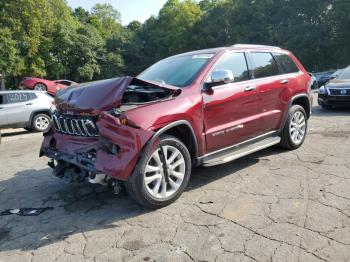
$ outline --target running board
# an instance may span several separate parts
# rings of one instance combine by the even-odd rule
[[[216,153],[209,156],[204,156],[201,162],[201,165],[208,167],[209,166],[213,166],[223,164],[239,158],[250,154],[280,143],[281,139],[279,136],[272,136],[256,142],[245,145],[234,147],[230,150],[225,150],[225,152]]]

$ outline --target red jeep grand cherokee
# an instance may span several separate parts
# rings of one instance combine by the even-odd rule
[[[124,77],[82,84],[59,92],[56,101],[57,108],[53,118],[53,128],[45,134],[40,154],[45,155],[52,159],[49,163],[55,175],[71,181],[82,181],[89,177],[90,182],[108,184],[116,189],[119,181],[123,181],[130,195],[142,205],[153,208],[165,206],[176,200],[185,189],[189,181],[192,167],[219,165],[268,147],[278,144],[287,149],[295,149],[301,146],[305,138],[312,101],[310,93],[311,78],[299,61],[290,52],[276,47],[253,45],[234,45],[234,46],[191,52],[174,56],[160,61],[143,72],[136,78]]]

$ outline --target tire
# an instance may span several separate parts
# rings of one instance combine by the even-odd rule
[[[303,107],[299,105],[293,105],[289,110],[287,118],[283,130],[282,128],[280,145],[284,148],[289,150],[293,150],[299,148],[303,143],[305,139],[307,132],[307,116],[305,111]],[[296,123],[300,123],[297,126]],[[300,117],[298,121],[298,116]]]
[[[332,106],[326,105],[321,105],[322,109],[325,110],[332,110]]]
[[[34,86],[34,90],[39,91],[47,91],[47,86],[45,84],[41,83],[36,83]]]
[[[125,182],[125,186],[130,196],[140,204],[148,208],[157,209],[169,205],[178,199],[188,185],[191,173],[191,159],[190,154],[187,148],[180,140],[175,137],[167,135],[161,135],[159,145],[151,152],[141,158],[136,166],[134,171],[129,180]],[[174,165],[177,164],[176,168],[169,168],[169,182],[166,182],[163,165],[162,156],[162,151],[161,146],[165,152],[166,151],[167,160]],[[158,161],[156,161],[158,154],[159,156]],[[173,159],[172,159],[175,155],[177,156]],[[160,170],[156,170],[157,167]]]
[[[32,122],[31,128],[36,131],[39,132],[45,132],[49,130],[51,125],[51,119],[49,115],[45,114],[38,114],[33,117]]]

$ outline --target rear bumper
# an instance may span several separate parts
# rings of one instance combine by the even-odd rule
[[[320,105],[333,106],[346,107],[350,107],[350,96],[332,96],[320,94],[318,96],[318,104]]]
[[[40,156],[46,156],[61,162],[67,163],[94,174],[104,174],[113,178],[123,180],[127,180],[133,171],[144,147],[149,140],[153,136],[154,132],[135,128],[120,124],[119,119],[106,113],[102,113],[97,124],[99,131],[99,137],[87,137],[67,135],[52,130],[44,135],[44,140],[40,152]]]

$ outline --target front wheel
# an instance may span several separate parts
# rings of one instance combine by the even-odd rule
[[[284,148],[291,150],[299,148],[303,143],[305,139],[307,130],[307,116],[305,111],[303,107],[299,105],[293,105],[289,110],[285,125],[282,131],[281,136],[281,141],[280,145]]]
[[[144,206],[151,208],[159,208],[170,204],[180,197],[188,184],[191,172],[191,159],[189,151],[181,141],[175,137],[167,135],[161,135],[159,145],[146,156],[141,158],[138,163],[133,174],[126,183],[126,188],[130,195],[139,203]]]
[[[50,126],[50,116],[49,116],[45,114],[38,114],[33,117],[32,124],[31,128],[35,130],[36,131],[41,132],[45,132],[49,130]]]

